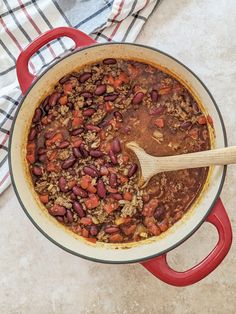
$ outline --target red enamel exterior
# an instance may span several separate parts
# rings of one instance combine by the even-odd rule
[[[187,286],[195,283],[206,277],[209,274],[220,264],[229,251],[232,241],[232,231],[230,222],[224,207],[220,199],[219,198],[206,220],[215,226],[218,232],[219,238],[218,243],[209,255],[204,260],[194,267],[184,272],[178,272],[170,268],[166,261],[167,254],[164,254],[156,258],[140,263],[155,276],[168,284],[175,286]],[[23,94],[25,94],[32,83],[36,78],[36,76],[30,73],[28,67],[28,62],[32,55],[49,42],[57,38],[64,36],[71,38],[75,43],[75,48],[90,46],[96,43],[92,38],[80,31],[69,27],[61,27],[51,30],[50,30],[34,40],[19,56],[16,65],[17,76]]]
[[[214,248],[208,256],[202,261],[198,264],[192,268],[186,271],[182,272],[178,272],[172,269],[168,264],[166,258],[167,254],[162,255],[156,258],[149,261],[143,262],[142,265],[155,276],[168,284],[175,286],[187,286],[195,283],[206,277],[209,274],[219,265],[227,254],[231,246],[232,240],[232,230],[230,222],[227,214],[221,200],[219,198],[211,212],[205,221],[209,222],[215,226],[218,232],[219,238],[218,242]]]
[[[19,84],[23,94],[25,94],[32,83],[36,78],[36,76],[29,72],[28,63],[32,55],[45,45],[51,41],[58,38],[65,36],[71,38],[75,43],[75,48],[84,47],[89,46],[97,42],[84,33],[80,31],[73,28],[65,27],[59,27],[48,31],[43,34],[37,38],[25,48],[25,50],[21,52],[17,60],[16,64],[16,68]]]

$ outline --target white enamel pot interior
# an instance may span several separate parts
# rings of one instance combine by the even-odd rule
[[[39,103],[51,90],[61,77],[87,64],[109,57],[137,60],[164,68],[171,72],[190,88],[195,96],[204,107],[204,111],[213,118],[215,130],[215,141],[212,135],[213,147],[220,148],[226,146],[226,136],[222,118],[214,100],[208,90],[196,75],[185,66],[175,59],[161,51],[140,45],[124,43],[114,43],[110,44],[99,44],[76,51],[60,60],[44,72],[34,83],[28,91],[19,107],[17,115],[12,128],[10,150],[10,167],[12,180],[16,194],[26,214],[37,228],[50,240],[65,250],[78,256],[95,261],[110,263],[129,263],[141,261],[158,256],[174,248],[188,238],[204,221],[206,217],[210,212],[221,191],[225,175],[226,168],[219,166],[212,168],[204,188],[197,200],[185,216],[171,228],[161,235],[138,243],[128,244],[114,244],[90,243],[62,227],[41,205],[31,182],[25,158],[27,135],[35,109]]]

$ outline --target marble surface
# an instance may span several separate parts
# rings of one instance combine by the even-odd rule
[[[66,253],[49,242],[36,230],[20,208],[11,186],[0,198],[0,314],[17,313],[59,313],[87,313],[122,314],[137,313],[153,314],[218,313],[236,313],[236,241],[232,246],[231,251],[221,265],[206,279],[191,287],[179,288],[168,286],[155,278],[139,265],[123,265],[115,266],[98,264],[86,261]],[[164,0],[146,24],[137,41],[160,49],[172,55],[190,67],[208,86],[219,106],[225,121],[230,145],[236,145],[236,87],[236,38],[235,34],[236,24],[236,2],[232,0],[223,1],[215,0]],[[206,255],[217,241],[217,234],[213,227],[204,224],[194,236],[180,247],[169,254],[169,262],[175,269],[182,270],[193,265]],[[232,223],[234,235],[236,234],[235,199],[236,166],[229,166],[222,197]]]

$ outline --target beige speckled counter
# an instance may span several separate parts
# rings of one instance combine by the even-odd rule
[[[0,197],[0,314],[18,313],[31,314],[72,313],[137,314],[141,313],[150,314],[218,313],[227,314],[236,313],[236,242],[233,243],[230,253],[216,271],[196,285],[185,288],[176,288],[168,286],[155,278],[138,264],[117,266],[98,264],[80,259],[63,251],[45,239],[33,226],[21,209],[11,187]],[[137,41],[160,49],[172,55],[190,67],[208,86],[220,108],[226,124],[229,143],[236,145],[236,27],[236,0],[221,1],[217,0],[164,0],[147,23]],[[216,230],[205,223],[198,232],[187,242],[170,254],[170,263],[175,269],[183,270],[197,262],[207,254],[217,240]],[[236,166],[229,166],[222,197],[232,223],[234,235],[236,235],[235,203],[236,197]]]

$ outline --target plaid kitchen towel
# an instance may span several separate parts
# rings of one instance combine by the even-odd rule
[[[139,32],[149,16],[154,10],[160,0],[47,0],[0,0],[0,193],[2,193],[10,183],[7,154],[8,154],[8,146],[9,132],[16,109],[21,99],[21,92],[18,85],[15,66],[16,60],[20,52],[33,40],[41,34],[50,29],[61,26],[71,26],[77,28],[90,35],[99,42],[116,41],[134,41]],[[30,71],[35,74],[43,70],[52,62],[57,59],[68,50],[72,49],[73,42],[67,38],[62,38],[53,41],[38,51],[31,59],[29,65]]]

